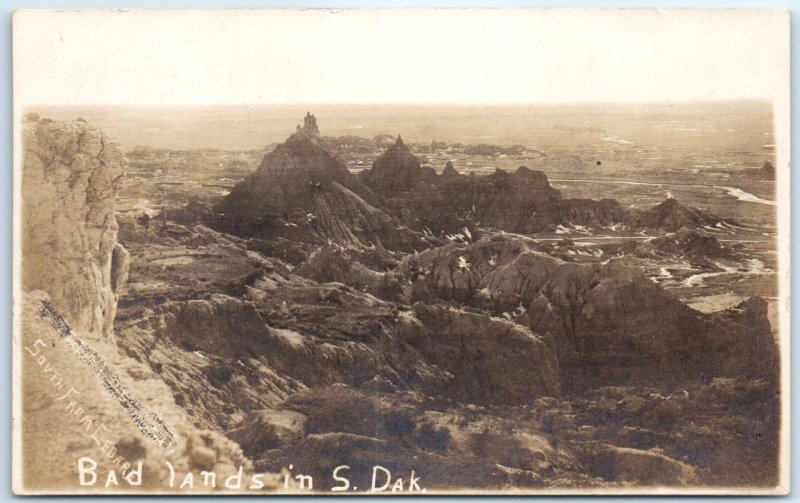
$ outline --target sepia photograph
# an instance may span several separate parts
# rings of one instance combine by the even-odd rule
[[[328,495],[783,495],[789,492],[789,179],[789,12],[774,9],[393,9],[41,10],[14,13],[14,195],[13,484],[16,495]]]

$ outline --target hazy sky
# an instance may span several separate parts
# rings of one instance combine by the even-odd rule
[[[770,100],[788,90],[788,14],[776,10],[615,10],[548,10],[382,10],[160,11],[156,16],[146,11],[21,11],[14,16],[15,96],[20,104],[193,104],[272,103],[518,103],[754,99]]]

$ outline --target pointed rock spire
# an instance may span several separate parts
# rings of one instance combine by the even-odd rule
[[[460,175],[453,165],[452,161],[448,161],[445,167],[442,175],[446,177],[459,177]]]
[[[315,116],[308,111],[304,119],[304,124],[302,129],[307,135],[312,136],[319,136],[319,129],[316,120]]]

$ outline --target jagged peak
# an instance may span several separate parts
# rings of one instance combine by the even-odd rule
[[[284,145],[296,148],[301,145],[309,144],[319,147],[325,148],[326,145],[321,136],[314,114],[307,112],[302,125],[298,124],[295,131],[287,140]]]
[[[302,128],[298,123],[296,130],[297,133],[303,133],[310,137],[320,137],[320,133],[315,116],[308,111],[304,118],[304,122]]]
[[[395,143],[385,150],[381,157],[389,156],[392,157],[397,155],[408,156],[413,156],[410,150],[405,144],[399,134],[396,139]]]
[[[460,176],[460,175],[453,165],[452,161],[448,161],[445,166],[442,176]]]

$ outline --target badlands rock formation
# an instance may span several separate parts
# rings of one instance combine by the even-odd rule
[[[431,168],[422,168],[418,159],[411,152],[398,135],[396,142],[381,155],[373,164],[371,169],[363,171],[360,177],[363,182],[375,192],[387,198],[395,197],[415,187],[423,181],[431,182],[436,179],[436,172]]]
[[[392,249],[411,250],[425,246],[421,237],[401,226],[382,211],[381,199],[349,172],[343,162],[334,156],[321,138],[315,116],[308,114],[302,127],[264,158],[258,170],[236,186],[215,208],[216,226],[220,230],[243,237],[284,237],[295,240],[320,243],[331,242],[358,248],[382,246]]]
[[[117,242],[117,224],[114,212],[115,201],[124,177],[125,158],[115,141],[81,120],[64,123],[45,120],[26,121],[23,128],[22,196],[21,200],[22,286],[25,290],[41,289],[48,292],[54,305],[74,327],[93,337],[111,337],[116,307],[116,296],[126,277],[127,253]]]
[[[412,300],[430,303],[438,300],[455,301],[520,323],[541,334],[550,334],[554,340],[554,350],[561,360],[561,379],[565,385],[586,387],[634,382],[655,382],[704,380],[717,376],[731,377],[744,374],[775,379],[775,368],[757,364],[751,351],[755,350],[769,362],[777,355],[763,300],[754,298],[731,310],[711,316],[694,311],[644,276],[638,268],[621,260],[613,260],[606,264],[578,264],[564,261],[532,250],[521,240],[494,238],[471,244],[452,244],[408,256],[399,268],[412,283]]]
[[[122,238],[134,254],[143,258],[132,267],[129,289],[119,316],[120,341],[130,355],[149,364],[173,389],[178,402],[190,409],[199,425],[229,429],[253,410],[275,407],[299,390],[338,383],[356,387],[376,387],[386,390],[409,390],[488,403],[525,401],[534,396],[558,395],[556,357],[542,339],[524,327],[486,315],[422,304],[408,305],[410,290],[400,283],[406,279],[396,273],[379,272],[371,268],[392,263],[371,253],[328,247],[320,249],[293,271],[279,260],[244,250],[245,242],[197,227],[183,238],[157,233],[124,219]],[[231,281],[234,270],[241,283],[237,289]],[[143,232],[152,238],[143,248]],[[515,372],[506,371],[508,362],[514,362]],[[200,382],[206,384],[202,393],[197,391]]]
[[[580,247],[574,242],[548,242],[516,235],[571,225],[611,225],[701,228],[716,221],[670,202],[641,216],[611,200],[564,199],[542,173],[525,168],[483,176],[464,176],[451,164],[438,176],[421,167],[408,146],[393,140],[365,175],[352,176],[319,135],[316,119],[309,113],[303,126],[262,160],[259,168],[219,201],[203,197],[151,217],[133,213],[118,216],[120,248],[109,242],[109,288],[123,284],[114,326],[118,343],[109,356],[185,441],[175,455],[185,468],[229,470],[237,464],[275,473],[288,466],[315,476],[315,489],[328,489],[333,467],[349,462],[354,486],[369,487],[372,464],[388,465],[394,473],[417,471],[430,489],[584,488],[644,485],[749,484],[774,483],[778,417],[777,354],[763,299],[753,298],[711,315],[696,311],[645,273],[642,263],[656,259],[731,260],[731,251],[699,230],[666,233],[650,241]],[[131,456],[160,459],[145,443],[145,451],[127,449]],[[103,395],[86,393],[101,408]],[[598,248],[600,257],[577,254]],[[121,450],[133,444],[126,433]]]
[[[663,202],[638,214],[634,214],[631,219],[633,224],[644,228],[661,229],[673,232],[683,229],[690,229],[713,228],[719,225],[736,225],[733,221],[724,219],[705,211],[683,205],[673,198],[669,198]]]

